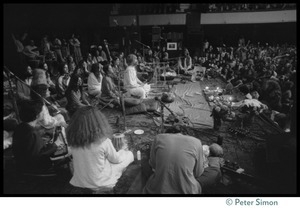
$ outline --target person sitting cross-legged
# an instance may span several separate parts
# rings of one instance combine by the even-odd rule
[[[100,98],[101,94],[102,86],[103,73],[102,69],[102,65],[101,65],[98,63],[94,63],[92,66],[92,68],[88,78],[88,94],[94,97],[99,98]]]
[[[119,92],[117,90],[116,84],[113,82],[112,75],[113,74],[111,65],[109,64],[107,64],[103,66],[104,76],[102,82],[102,90],[101,99],[106,102],[108,102],[112,101],[112,104],[115,105],[119,106],[120,104]]]
[[[191,75],[191,81],[194,82],[195,82],[196,74],[197,74],[193,68],[192,70],[192,60],[189,54],[189,52],[187,48],[184,48],[183,52],[181,57],[179,57],[178,62],[179,73],[186,75]]]
[[[132,54],[129,54],[127,58],[128,67],[126,69],[124,73],[124,87],[127,91],[127,94],[129,94],[132,96],[139,97],[137,98],[145,99],[147,95],[151,88],[149,84],[146,84],[140,81],[137,77],[136,66],[138,62],[137,59],[136,55]]]

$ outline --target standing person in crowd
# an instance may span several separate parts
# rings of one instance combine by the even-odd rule
[[[70,50],[69,43],[65,40],[67,39],[63,39],[62,42],[61,50],[62,54],[62,56],[64,59],[65,61],[69,55],[70,57]]]
[[[70,40],[69,41],[71,48],[71,54],[74,58],[76,64],[80,63],[79,62],[82,58],[81,50],[80,45],[80,41],[77,39],[79,38],[74,35],[76,34],[72,34],[72,36]]]
[[[127,58],[127,62],[129,66],[127,68],[124,73],[124,88],[128,91],[126,92],[132,96],[135,96],[139,98],[145,99],[147,94],[150,90],[150,85],[146,84],[145,84],[138,79],[137,77],[137,73],[135,68],[138,62],[136,56],[132,54],[129,54]]]
[[[88,91],[89,95],[94,96],[92,97],[100,98],[101,94],[102,86],[103,73],[101,68],[102,68],[102,64],[100,67],[100,64],[98,63],[96,63],[92,65],[91,73],[89,74],[88,81]]]
[[[82,107],[90,105],[90,103],[88,102],[82,89],[82,82],[81,78],[77,75],[76,76],[75,74],[71,76],[71,79],[68,87],[66,91],[66,97],[68,102],[66,107],[71,117],[76,111],[76,110]]]
[[[95,107],[82,107],[74,115],[67,130],[67,136],[68,143],[71,147],[74,167],[74,174],[70,182],[73,186],[90,189],[96,191],[107,188],[112,189],[115,185],[125,169],[134,159],[132,151],[122,149],[117,152],[111,141],[112,133],[112,129],[105,116]]]
[[[57,37],[54,39],[53,48],[55,52],[57,61],[60,63],[66,62],[65,61],[65,60],[62,53],[62,44],[60,40],[61,39],[58,39]]]
[[[64,97],[68,86],[70,81],[70,75],[67,63],[63,63],[60,68],[60,75],[58,79],[56,84],[57,92],[57,98],[60,99]]]

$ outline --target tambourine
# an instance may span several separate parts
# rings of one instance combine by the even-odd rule
[[[112,142],[116,150],[117,151],[118,151],[123,148],[125,141],[124,143],[125,135],[122,133],[117,133],[113,134],[113,137]]]

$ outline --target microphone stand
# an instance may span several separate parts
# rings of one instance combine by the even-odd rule
[[[177,116],[173,113],[173,111],[167,107],[164,103],[165,102],[160,101],[162,100],[157,97],[155,97],[155,100],[160,102],[161,106],[161,122],[162,120],[161,127],[161,133],[163,133],[164,129],[164,106],[177,120]]]
[[[119,100],[120,104],[122,108],[123,117],[124,123],[124,131],[128,130],[127,129],[126,124],[126,119],[125,106],[123,93],[121,93],[120,80],[120,75],[121,71],[118,65],[118,84]],[[120,129],[119,132],[121,132]]]
[[[16,118],[19,124],[21,121],[19,115],[19,113],[16,101],[15,95],[13,90],[12,85],[10,74],[11,74],[10,70],[8,69],[4,66],[4,67],[7,72],[8,82],[9,80],[10,91],[13,101],[13,105],[15,110]]]

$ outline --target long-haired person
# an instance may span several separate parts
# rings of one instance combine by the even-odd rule
[[[67,130],[67,137],[68,143],[72,150],[74,170],[74,174],[70,182],[73,186],[95,190],[105,187],[113,188],[117,181],[121,176],[123,171],[134,159],[132,152],[122,149],[117,152],[113,145],[111,140],[112,134],[112,130],[106,118],[97,107],[88,106],[78,109],[71,120]]]
[[[62,65],[60,67],[60,75],[58,79],[56,84],[57,94],[57,98],[60,99],[64,97],[65,95],[65,93],[70,81],[70,75],[68,65],[67,63],[62,63]]]
[[[68,102],[66,108],[68,111],[70,116],[72,116],[77,109],[84,106],[90,105],[88,101],[86,99],[83,91],[81,85],[82,87],[82,79],[77,75],[75,74],[71,76],[71,77],[69,85],[66,91],[66,97]]]
[[[104,75],[103,77],[102,84],[102,88],[101,99],[107,102],[108,102],[111,100],[113,100],[113,104],[115,105],[119,105],[120,104],[119,99],[119,95],[117,87],[113,80],[113,73],[111,65],[107,63],[107,64],[103,66]]]
[[[97,98],[100,98],[101,94],[102,84],[103,75],[101,67],[102,66],[98,63],[96,63],[92,65],[91,73],[89,74],[88,81],[88,91],[89,95],[93,96]]]

